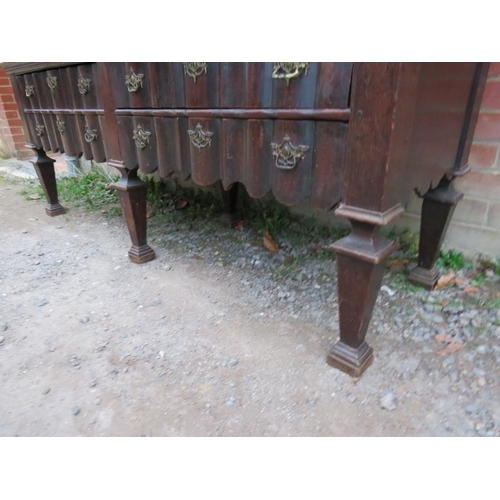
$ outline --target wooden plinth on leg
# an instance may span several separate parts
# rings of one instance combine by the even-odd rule
[[[365,342],[365,338],[375,302],[380,288],[387,258],[396,247],[396,243],[383,237],[379,233],[379,228],[368,224],[353,221],[353,230],[350,235],[336,242],[333,246],[337,253],[340,327],[340,339],[331,349],[327,357],[327,363],[353,376],[359,377],[373,361],[373,352],[371,347]]]

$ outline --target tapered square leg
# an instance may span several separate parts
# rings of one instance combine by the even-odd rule
[[[428,192],[423,198],[419,248],[418,264],[409,275],[408,280],[413,283],[432,290],[438,281],[440,273],[435,266],[443,240],[457,204],[462,199],[463,194],[454,190],[449,180],[443,179],[437,188]]]
[[[238,196],[239,184],[235,183],[227,190],[222,189],[222,196],[224,204],[224,214],[221,216],[220,221],[224,226],[232,228],[236,227],[241,220],[241,217],[237,209]]]
[[[137,169],[131,170],[124,168],[120,162],[110,162],[109,164],[119,169],[122,176],[120,180],[111,187],[116,189],[120,200],[132,243],[132,245],[128,253],[130,260],[135,263],[144,263],[156,258],[155,252],[147,243],[147,202],[146,204],[147,184],[137,178]]]
[[[41,148],[38,148],[32,144],[26,145],[33,150],[35,154],[35,159],[30,160],[34,167],[46,198],[47,204],[45,210],[47,215],[52,216],[56,216],[67,212],[59,202],[58,199],[57,186],[54,166],[55,160],[47,156],[45,151]]]
[[[327,363],[353,376],[359,377],[373,361],[373,352],[371,347],[364,341],[375,303],[381,284],[387,258],[397,245],[379,234],[379,228],[371,225],[353,221],[353,230],[350,235],[336,242],[333,246],[337,253],[340,330],[340,339],[331,349],[327,357]]]

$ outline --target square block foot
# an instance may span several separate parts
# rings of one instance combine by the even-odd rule
[[[59,203],[55,204],[47,204],[47,205],[45,209],[47,215],[52,217],[60,215],[66,213],[66,209],[61,205]]]
[[[408,277],[408,281],[416,285],[421,286],[431,291],[434,288],[438,281],[441,273],[434,267],[430,270],[419,266],[416,266],[411,272]]]
[[[360,377],[363,372],[370,366],[373,361],[373,350],[365,341],[357,348],[350,347],[339,340],[331,349],[327,356],[327,363],[332,366],[354,377]]]
[[[153,249],[148,245],[144,245],[140,247],[132,246],[128,253],[130,261],[139,264],[147,262],[155,259],[156,255]]]
[[[220,224],[224,227],[231,228],[235,228],[242,219],[239,213],[235,213],[231,214],[227,213],[225,213],[221,215],[219,220]]]

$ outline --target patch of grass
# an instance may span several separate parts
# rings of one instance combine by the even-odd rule
[[[63,178],[58,181],[58,191],[60,202],[70,202],[74,207],[81,208],[88,211],[107,210],[108,214],[114,209],[118,209],[118,198],[115,190],[106,188],[110,181],[110,177],[97,170],[89,172],[77,177],[67,177]]]
[[[484,274],[483,273],[479,273],[471,280],[471,284],[476,287],[480,287],[484,285],[486,281],[486,278]]]
[[[437,261],[437,266],[447,269],[452,269],[457,270],[464,269],[469,269],[473,266],[470,261],[466,260],[463,254],[452,249],[446,252],[441,251],[440,256]]]

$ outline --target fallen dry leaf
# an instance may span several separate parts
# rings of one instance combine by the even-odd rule
[[[456,343],[458,342],[454,342],[449,344],[444,348],[437,352],[437,354],[441,356],[445,356],[451,354],[452,354],[464,348],[466,344]]]
[[[440,304],[442,307],[446,307],[449,303],[449,300],[445,299],[443,299],[440,303]]]
[[[175,204],[175,208],[176,210],[180,210],[184,208],[188,205],[188,201],[184,199],[179,199]]]
[[[155,215],[154,208],[151,204],[150,204],[148,202],[147,207],[146,218],[148,219]]]
[[[400,268],[405,266],[409,263],[409,259],[393,259],[389,261],[388,260],[387,266],[389,269]]]
[[[462,278],[455,278],[455,284],[458,286],[463,286],[469,280]]]
[[[496,298],[500,298],[500,292],[497,292],[496,294]]]
[[[27,220],[32,221],[36,221],[39,219],[35,218],[30,218]]]
[[[265,232],[263,236],[263,243],[265,247],[265,248],[274,253],[280,252],[279,251],[279,246],[269,234],[269,233]]]
[[[457,340],[448,335],[444,334],[436,334],[435,337],[436,340],[440,342],[449,343],[455,343],[456,341]]]
[[[467,294],[474,293],[478,292],[479,290],[478,288],[470,285],[466,287],[465,287],[463,291],[463,292]]]
[[[108,211],[105,209],[103,209],[99,212],[102,214],[106,214]]]
[[[454,271],[450,271],[449,273],[440,277],[434,289],[439,290],[444,288],[449,285],[454,283],[455,273]]]
[[[32,200],[37,200],[41,199],[41,196],[37,194],[28,195],[30,196],[28,197]]]
[[[195,254],[196,255],[191,256],[192,259],[196,260],[200,260],[203,258],[199,255]]]
[[[234,229],[242,230],[243,229],[245,224],[244,220],[240,220],[234,227]]]

